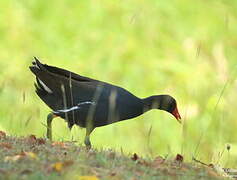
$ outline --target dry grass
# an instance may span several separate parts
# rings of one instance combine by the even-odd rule
[[[164,158],[159,156],[154,159],[145,159],[136,154],[130,155],[130,157],[121,153],[117,153],[112,150],[102,150],[92,149],[88,151],[85,147],[76,145],[74,142],[51,142],[42,138],[37,138],[33,135],[26,137],[14,137],[6,136],[4,132],[0,132],[0,179],[82,179],[92,180],[95,179],[134,179],[132,180],[141,179],[209,179],[223,179],[212,167],[203,166],[193,163],[185,163],[182,156]]]

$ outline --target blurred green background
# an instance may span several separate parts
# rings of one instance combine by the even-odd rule
[[[172,116],[167,113],[156,110],[151,111],[135,119],[95,129],[90,140],[96,148],[110,148],[129,153],[135,152],[143,156],[154,157],[158,155],[174,155],[182,152],[186,161],[191,161],[192,156],[207,162],[220,163],[224,166],[237,166],[237,116],[236,112],[237,102],[237,83],[236,79],[237,71],[237,0],[201,0],[197,1],[181,0],[131,0],[127,1],[115,0],[93,0],[89,1],[61,0],[42,1],[32,0],[1,0],[0,5],[0,128],[11,135],[25,135],[34,134],[45,138],[45,130],[46,116],[50,110],[35,94],[33,85],[34,77],[28,69],[34,55],[45,63],[65,68],[80,74],[115,84],[123,87],[140,97],[145,97],[156,94],[170,94],[177,99],[180,112],[184,122],[181,126]],[[85,131],[75,126],[70,133],[64,120],[58,118],[53,121],[53,140],[76,140],[82,143]],[[229,153],[225,148],[229,143],[231,147]]]

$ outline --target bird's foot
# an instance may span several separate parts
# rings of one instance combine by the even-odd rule
[[[52,140],[52,133],[51,128],[47,127],[47,134],[46,132],[47,140],[48,138],[51,142]]]
[[[89,137],[90,136],[86,136],[84,142],[85,146],[86,144],[86,149],[89,150],[91,149],[91,143]]]
[[[91,149],[91,145],[86,145],[86,149],[89,150]]]

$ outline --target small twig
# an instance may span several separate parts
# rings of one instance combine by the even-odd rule
[[[194,157],[192,157],[192,160],[196,162],[206,166],[211,167],[211,166],[199,160],[198,160]]]

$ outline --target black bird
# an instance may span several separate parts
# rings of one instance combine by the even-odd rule
[[[36,77],[36,81],[35,86],[37,95],[53,110],[47,117],[47,138],[52,139],[52,130],[51,123],[54,117],[60,117],[66,120],[70,129],[75,124],[86,129],[86,135],[84,141],[85,145],[90,149],[91,145],[89,137],[94,128],[129,119],[136,117],[152,109],[158,109],[166,111],[170,113],[180,122],[181,118],[178,111],[176,100],[172,97],[168,95],[157,95],[148,97],[143,99],[135,96],[131,93],[123,88],[111,84],[86,77],[76,74],[67,70],[56,67],[43,64],[35,57],[31,67],[29,67]]]

